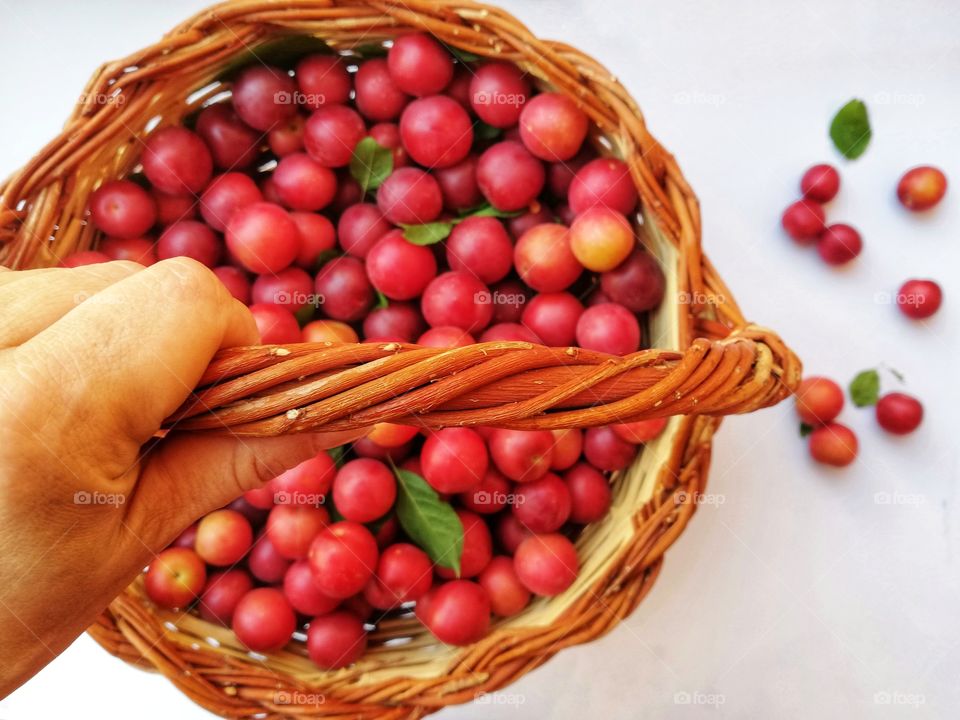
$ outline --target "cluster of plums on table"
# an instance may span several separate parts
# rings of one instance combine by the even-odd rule
[[[556,92],[538,91],[522,71],[506,62],[458,60],[428,34],[397,37],[384,56],[307,55],[289,70],[254,63],[232,79],[230,99],[206,105],[184,123],[151,130],[133,177],[103,183],[90,198],[90,221],[99,233],[96,247],[61,259],[66,267],[120,259],[146,263],[186,256],[211,268],[235,298],[249,306],[264,342],[411,342],[445,349],[481,341],[523,341],[624,355],[645,347],[645,315],[662,301],[666,282],[657,261],[634,235],[638,198],[630,168],[618,158],[601,156],[590,138],[591,121],[574,99]],[[155,559],[145,575],[145,592],[159,606],[188,610],[232,628],[242,645],[258,653],[278,650],[305,627],[308,655],[322,668],[342,668],[360,657],[379,616],[410,611],[445,644],[467,644],[484,637],[493,618],[515,615],[536,596],[556,596],[576,581],[580,562],[573,542],[582,526],[603,519],[612,504],[611,473],[629,467],[641,445],[659,435],[666,422],[654,419],[585,430],[545,431],[455,428],[437,430],[383,423],[334,459],[325,452],[201,519]],[[401,472],[413,473],[456,513],[464,544],[458,563],[432,556],[406,533],[397,512]],[[448,228],[441,238],[417,240],[437,226]]]

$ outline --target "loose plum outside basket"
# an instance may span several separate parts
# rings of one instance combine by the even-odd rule
[[[158,609],[146,599],[139,579],[109,606],[89,633],[110,652],[135,665],[159,671],[203,707],[226,717],[415,718],[505,686],[566,647],[593,640],[636,608],[658,575],[664,553],[686,526],[705,487],[713,436],[722,415],[746,412],[774,404],[789,394],[799,380],[800,362],[773,332],[746,323],[730,292],[701,251],[699,205],[674,160],[647,131],[638,107],[609,71],[567,44],[539,40],[503,10],[466,1],[246,0],[217,5],[177,27],[154,46],[102,67],[89,83],[62,134],[1,187],[0,263],[17,268],[50,266],[72,251],[95,247],[98,237],[85,217],[89,194],[104,181],[126,176],[136,168],[143,138],[159,125],[174,124],[228,88],[223,72],[259,53],[303,44],[302,37],[321,39],[337,52],[348,54],[414,30],[429,32],[457,51],[516,63],[542,87],[568,93],[592,119],[598,148],[627,162],[642,201],[637,234],[666,270],[668,292],[646,329],[657,347],[620,359],[574,348],[550,349],[519,342],[486,343],[448,351],[391,343],[247,348],[223,352],[211,365],[196,394],[172,420],[178,429],[224,431],[255,435],[356,427],[388,419],[435,427],[464,424],[524,428],[584,427],[673,415],[664,434],[646,446],[630,468],[614,477],[614,502],[609,516],[586,527],[576,542],[583,569],[576,583],[559,597],[537,600],[518,616],[496,623],[488,638],[463,649],[440,644],[410,616],[379,622],[366,655],[354,666],[334,672],[321,672],[308,660],[301,642],[266,658],[245,653],[229,630],[192,616]]]

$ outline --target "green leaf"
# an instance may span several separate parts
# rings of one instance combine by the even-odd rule
[[[347,446],[341,445],[329,449],[327,452],[338,468],[344,464],[347,451]]]
[[[517,217],[523,214],[523,211],[506,211],[500,210],[488,204],[486,204],[477,209],[470,212],[466,217],[484,217],[507,218]]]
[[[297,310],[294,314],[298,324],[302,327],[312,320],[316,309],[315,305],[308,304]]]
[[[389,299],[381,292],[378,290],[376,291],[377,301],[374,308],[378,309],[387,308],[389,305]]]
[[[403,229],[403,237],[410,243],[423,246],[436,244],[447,238],[450,234],[456,222],[432,222],[419,225],[400,225]]]
[[[850,398],[857,407],[865,407],[875,405],[879,397],[880,383],[879,373],[874,369],[871,369],[860,372],[851,382],[849,388]]]
[[[312,264],[311,264],[315,272],[328,262],[333,259],[340,256],[340,252],[335,248],[330,248],[320,252],[317,256]]]
[[[366,137],[357,144],[349,165],[351,175],[359,184],[365,195],[369,190],[378,188],[391,173],[393,169],[393,154],[391,150],[380,145],[371,137]]]
[[[474,138],[482,140],[488,140],[500,137],[502,130],[479,120],[474,125]]]
[[[366,59],[377,57],[384,57],[387,55],[388,49],[380,43],[368,43],[352,48],[352,53],[361,58]]]
[[[394,467],[398,483],[396,510],[399,522],[405,532],[437,565],[451,569],[459,576],[461,555],[463,550],[464,534],[462,523],[451,505],[441,499],[433,488],[421,477],[414,472]]]
[[[812,433],[814,429],[813,426],[805,423],[800,422],[799,429],[800,437],[806,437]]]
[[[455,57],[458,60],[462,63],[467,63],[476,62],[482,59],[479,55],[465,51],[455,47],[447,46],[447,48]]]
[[[861,100],[853,99],[841,108],[833,118],[830,128],[830,136],[838,150],[848,159],[856,159],[864,153],[870,141],[872,134],[866,107]]]
[[[333,52],[329,45],[317,37],[306,35],[289,35],[262,44],[252,48],[247,48],[221,70],[216,79],[222,81],[232,81],[246,67],[255,63],[291,70],[301,58],[314,53],[329,54]]]

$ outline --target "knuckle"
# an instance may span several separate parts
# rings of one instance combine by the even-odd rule
[[[165,292],[169,292],[177,299],[188,299],[192,302],[200,301],[204,303],[217,304],[222,302],[224,290],[222,284],[212,272],[207,267],[193,259],[184,257],[178,257],[161,261],[152,266]]]

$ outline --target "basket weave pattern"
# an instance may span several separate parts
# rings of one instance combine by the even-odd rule
[[[664,435],[646,448],[634,466],[618,477],[610,516],[588,527],[577,542],[584,568],[576,584],[558,598],[537,601],[517,617],[498,624],[487,638],[468,648],[442,647],[411,618],[394,618],[379,624],[367,655],[354,667],[331,673],[317,671],[296,643],[264,662],[246,654],[229,631],[192,617],[153,608],[137,582],[115,600],[89,632],[109,651],[131,663],[162,672],[197,703],[229,717],[319,716],[381,719],[415,717],[501,687],[539,665],[562,648],[601,636],[635,608],[657,577],[664,552],[682,532],[705,485],[712,438],[722,415],[751,411],[783,400],[799,380],[800,362],[773,332],[746,323],[730,292],[700,249],[701,226],[698,203],[675,161],[648,132],[638,107],[608,70],[567,44],[539,40],[505,11],[472,2],[356,0],[238,0],[213,7],[177,27],[155,45],[103,67],[93,77],[60,136],[0,188],[0,263],[19,268],[51,266],[68,253],[95,246],[93,226],[83,220],[89,195],[102,181],[126,176],[134,169],[153,118],[174,124],[224,88],[212,83],[225,66],[266,42],[286,34],[313,34],[342,52],[418,29],[466,52],[516,63],[541,85],[569,93],[586,112],[613,153],[627,161],[643,207],[642,239],[666,267],[668,295],[652,324],[669,349],[644,350],[622,359],[578,349],[553,349],[517,342],[485,343],[448,351],[392,343],[245,348],[223,351],[211,365],[194,395],[169,421],[179,429],[258,435],[353,428],[388,420],[438,426],[464,424],[524,428],[582,427],[674,415]]]

